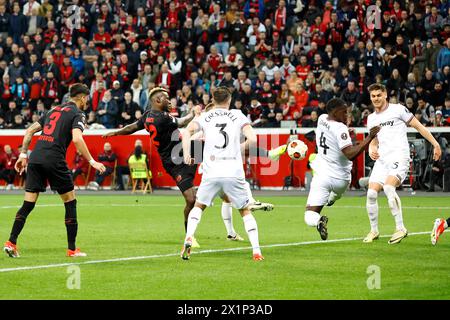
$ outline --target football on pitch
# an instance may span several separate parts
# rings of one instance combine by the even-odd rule
[[[290,158],[294,160],[301,160],[305,158],[307,153],[308,149],[307,145],[302,141],[300,140],[294,140],[288,143],[287,152]]]

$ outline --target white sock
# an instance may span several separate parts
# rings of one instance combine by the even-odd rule
[[[188,221],[186,235],[185,241],[189,238],[193,238],[198,225],[201,219],[202,211],[199,207],[194,207],[190,212],[188,217]]]
[[[233,226],[232,211],[232,203],[222,202],[222,206],[221,210],[222,218],[226,228],[228,236],[229,235],[234,236],[237,234],[236,233]]]
[[[378,192],[372,189],[368,189],[367,194],[366,207],[368,214],[370,222],[371,227],[371,231],[375,233],[378,233],[378,204],[377,200]]]
[[[320,219],[320,214],[316,212],[310,210],[306,210],[308,211],[305,211],[304,216],[305,223],[309,226],[313,227],[317,227],[318,223]]]
[[[245,186],[249,200],[249,202],[250,204],[256,202],[256,201],[253,197],[252,192],[250,186],[250,185],[246,180],[245,185]]]
[[[261,252],[259,242],[258,230],[256,221],[252,214],[249,214],[243,217],[244,225],[245,229],[247,233],[253,249],[253,254],[261,254]]]
[[[390,207],[391,212],[394,217],[396,225],[396,229],[399,230],[406,230],[405,225],[404,227],[403,221],[401,205],[401,201],[396,192],[396,188],[394,186],[388,185],[384,185],[383,189],[388,199],[389,209]]]

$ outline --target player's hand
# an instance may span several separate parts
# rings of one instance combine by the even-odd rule
[[[96,169],[101,174],[103,174],[106,170],[106,168],[102,163],[96,162],[93,165],[92,163],[92,167]]]
[[[375,137],[379,132],[381,128],[380,126],[374,126],[376,127],[372,127],[370,130],[369,135],[371,138],[375,138]]]
[[[19,174],[20,176],[24,172],[27,166],[27,159],[25,158],[20,158],[16,161],[15,165],[15,169]]]
[[[116,135],[116,132],[114,131],[110,132],[109,132],[103,135],[102,134],[102,138],[106,138],[111,137]]]
[[[442,153],[441,149],[439,145],[436,145],[435,147],[434,145],[433,156],[434,161],[438,161],[441,157]]]
[[[376,161],[379,157],[378,148],[370,148],[369,146],[369,155],[372,160]]]

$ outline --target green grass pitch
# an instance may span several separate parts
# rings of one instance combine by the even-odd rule
[[[19,240],[21,259],[12,259],[3,254],[0,258],[0,299],[423,299],[450,299],[450,234],[444,234],[436,247],[431,246],[429,234],[435,217],[450,217],[448,198],[402,197],[404,217],[410,236],[397,245],[388,245],[387,241],[394,230],[394,222],[383,196],[380,200],[380,233],[387,236],[371,244],[364,244],[361,240],[369,230],[364,197],[344,197],[332,207],[323,209],[329,218],[329,242],[321,241],[316,230],[306,226],[303,221],[305,197],[261,197],[262,201],[273,202],[277,208],[271,213],[258,212],[254,214],[258,223],[260,240],[266,260],[259,262],[252,261],[249,241],[236,243],[225,240],[226,232],[221,218],[219,201],[204,214],[196,235],[201,246],[188,262],[178,256],[184,237],[182,213],[183,199],[179,196],[146,196],[78,195],[79,232],[77,245],[89,254],[87,258],[65,258],[66,238],[63,207],[56,195],[42,195],[37,206],[30,216]],[[0,200],[0,241],[7,240],[16,211],[22,200],[21,196],[1,195]],[[234,221],[236,230],[246,239],[242,221],[235,210]],[[75,274],[79,275],[80,289],[68,289]],[[76,273],[66,263],[79,263]],[[368,284],[378,283],[373,279],[379,280],[379,288],[369,289]],[[380,271],[372,274],[373,268]]]

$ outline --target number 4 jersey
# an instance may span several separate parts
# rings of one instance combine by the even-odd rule
[[[240,110],[235,109],[231,110],[220,108],[215,108],[208,112],[204,113],[195,120],[204,134],[205,144],[203,155],[203,175],[202,179],[211,178],[224,178],[228,177],[245,178],[243,167],[241,148],[241,133],[243,127],[250,124],[249,121]]]
[[[85,114],[72,102],[67,102],[69,103],[54,107],[48,111],[45,115],[40,118],[39,122],[42,128],[42,131],[34,148],[30,156],[29,163],[42,164],[62,161],[65,162],[67,149],[72,140],[72,130],[76,128],[82,131],[85,129]]]
[[[344,124],[340,122],[328,120],[328,114],[323,114],[318,119],[318,123],[316,131],[316,143],[318,147],[318,153],[316,159],[312,162],[312,166],[316,174],[321,176],[350,181],[351,177],[352,162],[343,154],[342,150],[347,147],[352,145],[348,127]]]

